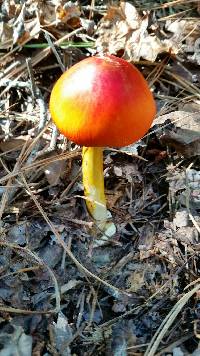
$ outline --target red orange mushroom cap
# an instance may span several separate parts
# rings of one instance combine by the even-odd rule
[[[74,142],[80,145],[91,147],[99,147],[112,146],[119,147],[128,145],[138,140],[147,132],[151,125],[156,111],[155,103],[151,92],[145,79],[135,66],[120,58],[113,56],[106,56],[102,57],[91,57],[83,60],[73,66],[60,77],[53,88],[50,99],[50,110],[53,120],[62,134]]]

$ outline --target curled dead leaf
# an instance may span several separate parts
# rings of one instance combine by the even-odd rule
[[[0,149],[3,153],[4,152],[15,150],[21,149],[25,142],[30,139],[30,137],[29,135],[21,136],[15,137],[10,138],[4,141],[1,141],[0,144]]]
[[[48,183],[52,186],[56,185],[59,183],[61,175],[63,174],[66,163],[67,162],[63,160],[59,160],[57,161],[52,162],[47,166],[45,168],[45,172],[44,170]]]
[[[98,37],[96,41],[97,50],[102,53],[106,52],[113,54],[124,53],[123,57],[128,60],[134,61],[138,61],[142,58],[154,62],[159,54],[164,52],[177,54],[178,52],[183,50],[183,41],[184,43],[186,32],[188,35],[188,22],[184,20],[170,21],[167,22],[166,30],[172,34],[163,38],[159,33],[159,26],[156,32],[156,26],[151,26],[151,33],[149,32],[150,24],[150,18],[148,13],[143,14],[143,16],[140,16],[137,10],[130,2],[122,1],[119,6],[114,6],[110,7],[98,27],[97,32]]]
[[[200,119],[199,112],[176,111],[165,115],[159,116],[154,122],[154,124],[162,125],[164,130],[162,135],[159,137],[162,144],[164,145],[168,145],[172,147],[180,154],[186,157],[191,157],[195,156],[200,155]]]
[[[64,4],[59,4],[56,8],[56,19],[62,22],[62,23],[66,23],[70,20],[71,22],[73,18],[76,22],[79,18],[81,14],[78,4],[70,1],[69,1]]]
[[[8,24],[2,21],[1,23],[0,21],[0,49],[4,49],[9,48],[12,44],[12,36],[13,32],[12,27]]]

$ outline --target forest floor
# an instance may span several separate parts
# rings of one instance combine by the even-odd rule
[[[200,160],[200,2],[187,0],[112,2],[97,0],[75,2],[58,0],[33,1],[2,0],[0,6],[0,230],[0,356],[22,355],[85,356],[101,355],[174,356],[200,355],[200,254]],[[81,149],[58,133],[51,120],[48,105],[52,87],[63,71],[84,58],[106,52],[121,57],[135,64],[141,71],[148,82],[157,103],[157,115],[150,130],[141,141],[122,149],[108,148],[104,153],[106,196],[117,230],[116,234],[102,246],[97,246],[93,230],[94,223],[85,209],[81,172]]]

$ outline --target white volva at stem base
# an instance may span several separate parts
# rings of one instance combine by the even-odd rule
[[[104,190],[103,162],[103,152],[102,148],[98,147],[83,147],[82,156],[82,164],[83,182],[87,208],[90,214],[94,219],[99,229],[104,233],[103,240],[107,239],[112,236],[116,233],[116,228],[113,222],[108,220],[111,219],[111,213],[107,210],[106,205],[106,200]]]

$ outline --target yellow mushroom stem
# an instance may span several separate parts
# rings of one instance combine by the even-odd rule
[[[83,147],[82,154],[82,165],[83,183],[87,209],[95,221],[99,229],[104,232],[107,237],[115,234],[116,228],[112,221],[107,221],[111,216],[110,212],[106,209],[106,199],[104,189],[103,161],[103,149],[100,147]]]

